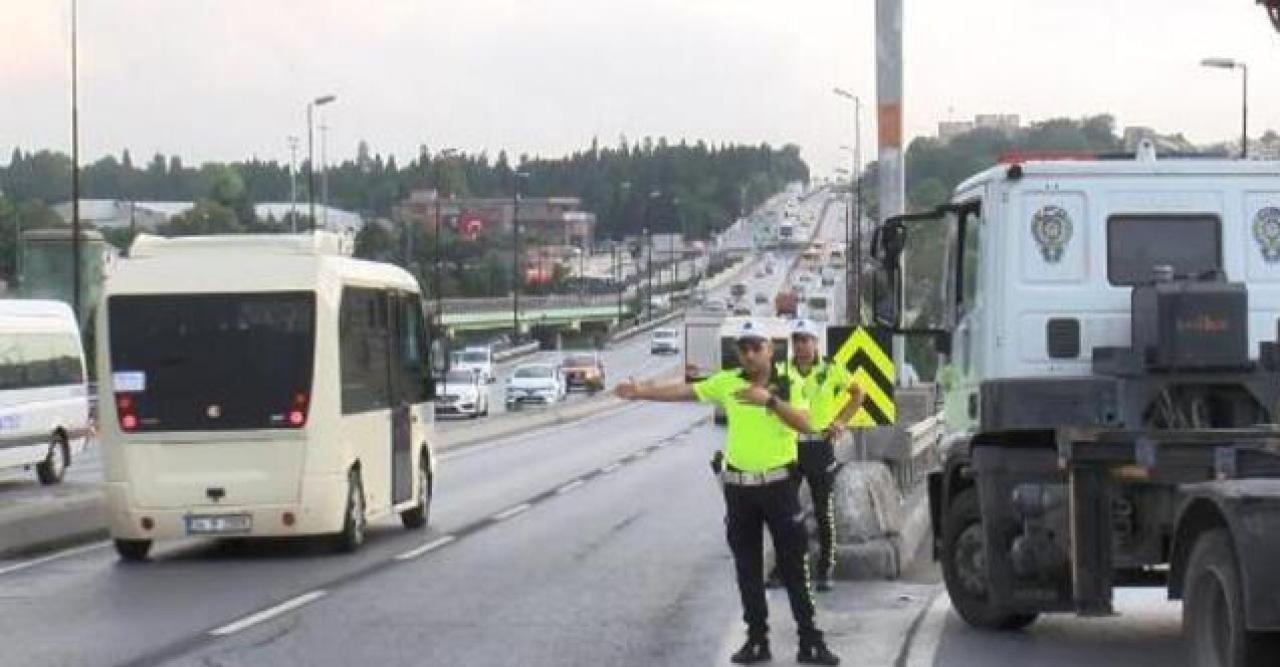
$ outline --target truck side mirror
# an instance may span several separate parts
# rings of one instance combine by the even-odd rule
[[[934,333],[934,347],[937,354],[949,356],[952,352],[953,346],[953,334],[949,331]]]
[[[871,297],[872,317],[876,325],[896,329],[899,325],[899,300],[895,289],[893,276],[886,267],[881,266],[871,273]]]

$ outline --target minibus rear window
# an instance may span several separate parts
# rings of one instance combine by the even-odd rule
[[[181,294],[113,296],[108,301],[111,365],[117,401],[124,400],[136,418],[134,431],[208,431],[242,429],[297,428],[305,421],[310,403],[315,327],[315,297],[310,291],[242,294]]]

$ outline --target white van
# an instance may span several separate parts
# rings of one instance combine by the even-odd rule
[[[406,528],[422,528],[428,520],[434,477],[432,342],[416,280],[398,267],[345,257],[349,241],[332,233],[268,236],[140,237],[106,284],[98,322],[100,415],[109,528],[120,556],[127,560],[144,560],[154,539],[196,536],[228,537],[333,534],[337,547],[351,551],[363,544],[366,523],[398,512]]]
[[[478,347],[469,347],[453,353],[451,367],[463,370],[469,370],[478,375],[482,384],[493,384],[496,378],[494,367],[492,348],[488,346],[480,346]]]
[[[0,468],[34,467],[39,481],[48,486],[62,481],[66,469],[85,448],[90,434],[89,405],[84,357],[78,325],[70,307],[59,301],[33,300],[0,300]]]

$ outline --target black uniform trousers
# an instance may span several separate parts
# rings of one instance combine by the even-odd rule
[[[809,582],[807,559],[807,533],[798,497],[799,477],[794,474],[787,479],[760,486],[742,486],[725,483],[724,490],[727,510],[726,523],[728,542],[734,557],[737,579],[749,637],[759,639],[767,637],[769,628],[767,623],[768,609],[764,582],[763,529],[768,526],[777,557],[779,575],[787,591],[792,612],[801,640],[821,640],[822,634],[815,625],[815,614]]]
[[[818,573],[829,576],[832,572],[834,564],[835,520],[833,502],[833,484],[837,465],[834,452],[834,445],[828,438],[820,441],[799,442],[798,449],[800,472],[811,493],[819,543]]]

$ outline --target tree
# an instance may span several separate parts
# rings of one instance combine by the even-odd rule
[[[171,236],[242,233],[246,231],[233,210],[217,202],[207,199],[197,200],[193,208],[179,215],[173,217],[169,223],[161,228],[160,233]]]

